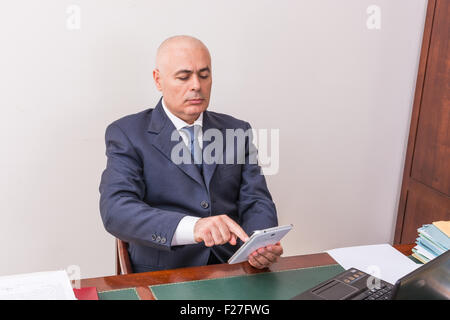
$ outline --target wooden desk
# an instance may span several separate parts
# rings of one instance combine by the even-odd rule
[[[259,270],[252,267],[246,262],[232,265],[225,264],[194,267],[176,269],[116,276],[112,276],[86,279],[81,279],[81,287],[96,287],[99,292],[127,288],[135,287],[141,299],[155,300],[148,286],[153,285],[179,282],[195,280],[209,279],[250,274],[255,274],[265,272],[279,271],[335,264],[338,263],[326,253],[314,254],[286,257],[282,257],[279,261],[267,269]],[[404,254],[410,255],[413,245],[395,245],[394,247]]]

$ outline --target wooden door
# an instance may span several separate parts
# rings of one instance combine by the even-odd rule
[[[424,224],[439,220],[450,220],[450,76],[450,50],[449,46],[450,32],[450,0],[429,0],[414,102],[400,199],[394,244],[413,243],[418,235],[417,229]]]

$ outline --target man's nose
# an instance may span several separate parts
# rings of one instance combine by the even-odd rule
[[[199,75],[193,75],[192,79],[191,88],[192,91],[199,91],[201,86],[200,84],[200,80],[198,76]]]

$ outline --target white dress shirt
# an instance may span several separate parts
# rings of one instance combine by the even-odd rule
[[[180,245],[195,244],[194,233],[194,229],[195,223],[201,218],[188,215],[181,219],[176,229],[172,239],[171,245],[174,246]],[[182,129],[187,126],[192,126],[196,125],[203,126],[203,114],[202,112],[196,121],[191,125],[176,116],[165,106],[164,99],[162,99],[162,105],[165,112],[168,117],[172,122],[182,138],[187,147],[190,149],[190,140],[186,132]],[[202,130],[200,130],[198,134],[198,141],[201,149],[202,147]]]

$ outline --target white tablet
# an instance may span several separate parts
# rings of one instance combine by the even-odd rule
[[[243,262],[248,260],[248,256],[253,252],[258,249],[266,246],[275,244],[281,240],[293,227],[292,223],[291,225],[280,226],[266,229],[262,230],[258,230],[254,232],[251,236],[235,253],[228,261],[229,264],[233,264]]]

